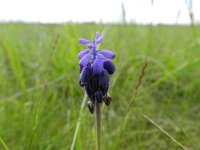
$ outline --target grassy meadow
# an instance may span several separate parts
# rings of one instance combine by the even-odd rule
[[[81,105],[84,98],[84,89],[80,87],[78,83],[79,73],[77,53],[86,48],[78,43],[78,38],[83,37],[89,39],[94,37],[96,31],[100,31],[103,35],[104,41],[99,48],[106,49],[110,49],[116,53],[116,57],[114,61],[116,65],[116,72],[111,78],[109,94],[112,98],[112,105],[108,108],[103,106],[102,115],[102,141],[104,150],[176,150],[181,149],[196,150],[200,149],[200,46],[200,26],[157,26],[125,25],[85,24],[64,24],[56,25],[34,24],[12,23],[0,23],[0,30],[0,131],[0,150],[67,150],[72,146],[74,133],[78,122],[80,123],[74,150],[91,150],[95,149],[96,136],[95,135],[95,118],[90,113],[86,106],[81,110]],[[140,72],[145,60],[147,60],[148,64],[136,97],[134,95]]]

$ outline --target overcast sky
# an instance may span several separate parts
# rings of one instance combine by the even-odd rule
[[[15,21],[38,22],[48,22],[52,23],[57,22],[57,23],[62,22],[74,21],[75,22],[89,22],[93,21],[98,22],[119,22],[122,17],[122,1],[125,8],[126,15],[126,19],[128,22],[147,23],[151,23],[155,24],[162,23],[172,24],[177,23],[182,23],[186,24],[191,22],[190,21],[187,4],[191,0],[0,0],[0,21]],[[200,22],[200,0],[193,0],[193,5],[192,9],[194,14],[194,18],[196,22]]]

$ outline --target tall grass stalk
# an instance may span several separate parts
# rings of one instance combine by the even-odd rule
[[[33,124],[31,133],[29,143],[29,149],[32,150],[33,138],[38,125],[39,116],[42,100],[47,87],[48,81],[48,77],[49,79],[48,73],[47,76],[45,78],[44,84],[39,98],[36,108],[36,112],[35,112]]]
[[[138,78],[136,86],[134,87],[132,99],[130,101],[128,109],[123,122],[120,129],[120,133],[115,149],[118,147],[122,136],[123,132],[124,131],[127,124],[128,120],[130,116],[130,114],[134,104],[135,104],[135,101],[137,96],[138,90],[142,82],[142,80],[145,74],[145,71],[147,67],[148,63],[147,59],[145,59],[143,65],[141,69],[140,74]]]
[[[84,97],[82,101],[81,108],[80,110],[78,119],[75,130],[73,137],[72,143],[70,149],[71,150],[73,150],[75,146],[76,141],[78,132],[80,127],[81,120],[83,112],[86,102],[87,98],[87,94],[85,92]]]
[[[191,139],[186,133],[186,132],[183,128],[178,122],[176,118],[177,117],[172,116],[172,119],[176,124],[184,136],[191,145],[194,150],[200,150],[200,147],[199,146],[194,144],[194,143]]]
[[[158,129],[171,140],[181,148],[184,150],[186,150],[188,149],[184,146],[173,137],[166,131],[154,121],[146,115],[144,114],[143,113],[143,117],[146,119]]]
[[[32,150],[33,142],[33,138],[37,128],[39,119],[40,112],[41,106],[45,92],[46,91],[49,79],[49,75],[51,71],[51,68],[49,67],[47,72],[44,77],[43,81],[43,85],[41,91],[38,101],[36,105],[34,117],[33,122],[32,129],[30,137],[29,144],[28,146],[30,150]],[[55,37],[54,42],[53,40],[52,50],[49,55],[48,60],[47,58],[47,63],[50,67],[50,61],[54,53],[58,40],[59,37],[58,34]]]
[[[136,96],[137,98],[138,90],[142,82],[142,78],[144,77],[146,68],[147,68],[148,62],[146,59],[145,60],[141,69],[141,71],[137,81],[137,83],[133,91],[133,95],[131,101],[130,101],[127,113],[125,117],[124,124],[123,122],[122,127],[121,134],[123,133],[122,131],[125,129],[127,122],[130,116],[130,113],[132,109],[135,102]]]

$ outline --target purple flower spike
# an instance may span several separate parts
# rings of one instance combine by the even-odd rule
[[[79,43],[82,44],[89,44],[90,42],[91,41],[86,39],[80,38],[79,39]]]
[[[83,67],[87,65],[88,65],[90,58],[90,54],[86,54],[80,61],[79,64],[83,66]]]
[[[86,92],[90,100],[89,104],[88,102],[88,107],[91,113],[95,112],[94,111],[95,102],[100,103],[104,102],[107,106],[109,106],[111,101],[111,97],[106,93],[108,93],[109,85],[109,75],[114,74],[115,70],[115,67],[111,59],[114,59],[115,55],[115,53],[109,50],[104,49],[102,50],[98,50],[96,49],[97,45],[102,43],[103,42],[103,38],[98,31],[97,33],[96,31],[96,38],[90,41],[90,40],[85,39],[81,38],[79,39],[79,43],[87,45],[87,49],[84,50],[78,54],[78,58],[81,59],[79,63],[80,72],[81,72],[80,76],[79,81],[80,86],[83,87],[84,86]]]
[[[111,52],[113,51],[107,50],[101,50],[101,54],[105,56],[105,57],[109,59],[113,59],[115,57],[115,53]]]

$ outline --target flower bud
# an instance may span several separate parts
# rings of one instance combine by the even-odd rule
[[[103,100],[107,107],[108,106],[109,106],[111,102],[111,100],[112,100],[110,96],[106,95],[103,99]]]
[[[100,36],[100,37],[96,39],[96,43],[99,44],[103,42],[103,37]]]
[[[109,59],[113,59],[115,57],[115,53],[109,50],[107,50],[103,49],[105,50],[101,50],[101,54],[105,56],[105,57]]]
[[[90,101],[88,101],[87,105],[89,110],[93,115],[94,112],[94,102]]]
[[[97,30],[96,35],[96,39],[97,39],[102,36],[100,34]]]
[[[86,44],[90,43],[90,40],[85,39],[81,38],[79,38],[79,43],[82,44]]]

